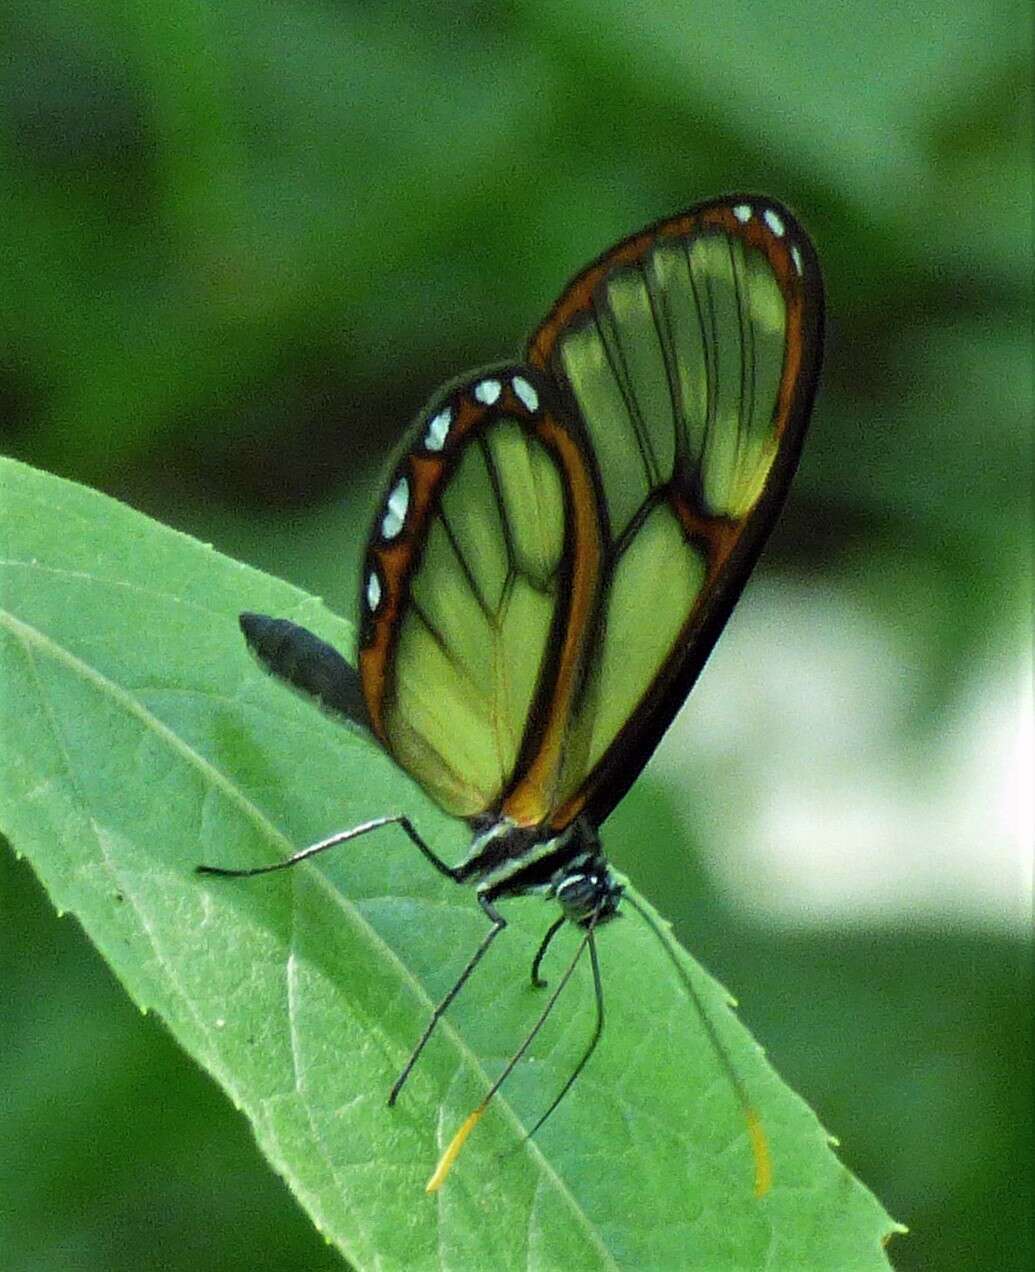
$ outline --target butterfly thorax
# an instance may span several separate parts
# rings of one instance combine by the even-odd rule
[[[578,926],[599,925],[616,915],[624,887],[616,879],[603,852],[597,831],[587,818],[579,818],[559,833],[543,827],[522,827],[500,817],[476,834],[468,856],[458,869],[459,880],[475,884],[480,896],[489,901],[536,894],[557,900],[565,917]]]

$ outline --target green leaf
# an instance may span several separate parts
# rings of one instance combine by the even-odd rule
[[[436,1002],[485,930],[472,894],[436,876],[400,833],[387,829],[286,874],[251,880],[201,879],[193,871],[198,862],[243,866],[269,862],[336,829],[385,812],[407,811],[437,850],[456,858],[466,846],[462,828],[439,813],[378,749],[262,675],[244,653],[236,613],[249,608],[294,618],[348,650],[351,634],[316,600],[83,488],[0,459],[4,537],[0,623],[0,828],[32,863],[59,912],[73,911],[141,1009],[158,1011],[175,1037],[248,1116],[260,1147],[328,1239],[360,1268],[888,1267],[881,1245],[895,1227],[873,1197],[838,1163],[815,1116],[781,1083],[726,1005],[723,989],[687,963],[710,1016],[759,1110],[771,1142],[775,1179],[768,1197],[755,1199],[745,1123],[729,1085],[664,951],[634,915],[609,928],[600,940],[609,1016],[602,1044],[571,1094],[531,1143],[520,1139],[571,1070],[591,1032],[593,1011],[588,968],[582,967],[556,1013],[468,1143],[444,1189],[432,1198],[422,1188],[441,1150],[526,1032],[543,997],[528,984],[529,963],[550,914],[534,901],[510,906],[512,923],[440,1028],[393,1110],[384,1097]],[[550,952],[547,973],[556,980],[576,938],[572,931]]]

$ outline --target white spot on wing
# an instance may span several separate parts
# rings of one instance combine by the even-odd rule
[[[766,209],[763,214],[763,218],[766,224],[775,236],[782,237],[785,232],[785,226],[783,221],[777,213],[772,209]]]
[[[436,452],[442,450],[452,422],[452,410],[447,406],[430,420],[423,444],[427,450]]]
[[[733,215],[742,223],[746,223],[750,220],[752,213],[750,206],[746,204],[740,204],[733,207]]]
[[[474,398],[486,405],[493,405],[499,397],[502,390],[500,381],[493,379],[487,379],[478,383],[474,389]]]
[[[366,597],[368,608],[372,614],[376,612],[380,604],[382,595],[381,583],[375,571],[371,571],[367,582]]]
[[[404,525],[409,501],[409,487],[407,477],[402,477],[392,490],[388,498],[386,511],[382,520],[382,533],[384,538],[389,539],[396,537]]]
[[[519,375],[512,378],[512,386],[515,393],[529,410],[534,413],[538,410],[539,402],[538,394],[532,384]]]
[[[799,275],[803,275],[803,261],[800,250],[797,245],[792,245],[790,251],[791,258]]]

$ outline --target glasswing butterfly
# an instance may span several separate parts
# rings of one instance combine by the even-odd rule
[[[385,487],[368,539],[359,592],[358,672],[334,649],[295,623],[252,613],[240,616],[247,643],[269,671],[367,730],[445,811],[468,822],[474,838],[467,857],[454,867],[435,854],[405,815],[385,816],[334,835],[276,864],[241,870],[199,866],[204,873],[241,876],[277,871],[388,824],[399,825],[433,868],[457,883],[471,884],[491,926],[430,1020],[389,1096],[395,1099],[438,1021],[507,923],[498,903],[538,893],[560,905],[532,965],[534,984],[549,942],[566,921],[583,932],[576,953],[524,1041],[450,1144],[427,1188],[436,1190],[492,1096],[528,1049],[586,949],[589,953],[597,1002],[597,1028],[577,1066],[530,1134],[551,1114],[589,1058],[602,1029],[602,990],[594,933],[617,913],[625,895],[604,854],[597,830],[638,776],[701,671],[775,520],[797,464],[820,369],[824,302],[819,265],[810,239],[788,210],[770,198],[736,194],[704,203],[628,237],[574,278],[529,342],[524,361],[488,367],[444,387],[420,413]],[[769,1183],[765,1140],[742,1084],[702,1010],[702,1018],[749,1120],[760,1193]],[[662,932],[631,895],[625,897],[661,938],[692,999],[698,996]]]

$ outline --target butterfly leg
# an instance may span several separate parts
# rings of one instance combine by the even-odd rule
[[[501,931],[507,926],[506,921],[487,897],[479,895],[479,902],[492,925],[470,958],[454,984],[434,1009],[426,1027],[389,1094],[388,1101],[389,1106],[394,1105],[402,1088],[431,1036],[438,1022],[454,1000]]]
[[[548,928],[533,960],[531,971],[531,984],[537,988],[544,988],[548,987],[548,981],[540,976],[539,972],[542,961],[554,937],[567,920],[566,916],[562,914]]]
[[[201,864],[195,868],[197,873],[226,877],[249,877],[271,873],[288,868],[351,840],[388,825],[399,825],[422,854],[438,871],[452,880],[460,882],[461,878],[456,868],[450,866],[435,854],[418,833],[406,815],[394,815],[377,818],[336,834],[300,850],[282,861],[257,867],[238,869]]]
[[[572,962],[544,1010],[542,1020],[549,1011],[572,972],[582,953],[583,948],[588,945],[594,985],[596,1017],[593,1033],[580,1059],[560,1090],[546,1110],[538,1119],[525,1138],[532,1138],[561,1102],[585,1067],[597,1046],[603,1031],[604,1021],[604,1002],[602,981],[593,930],[590,926]]]

